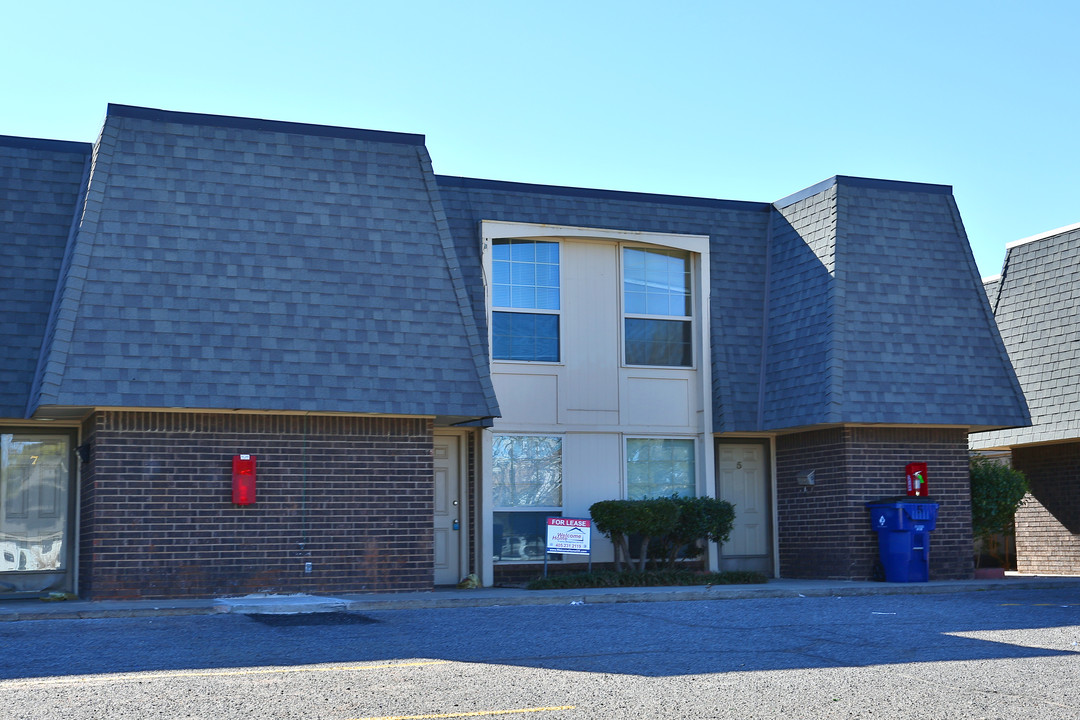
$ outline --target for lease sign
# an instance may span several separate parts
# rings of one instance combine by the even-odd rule
[[[547,553],[575,554],[589,554],[591,546],[591,519],[556,517],[547,517]]]

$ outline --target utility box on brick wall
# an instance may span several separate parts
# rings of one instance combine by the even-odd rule
[[[256,497],[256,469],[255,456],[248,454],[233,456],[232,485],[232,503],[243,506],[254,504]]]

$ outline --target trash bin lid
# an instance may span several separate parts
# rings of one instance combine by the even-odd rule
[[[864,506],[868,508],[875,505],[882,505],[895,506],[900,503],[936,503],[940,504],[936,499],[925,496],[896,496],[894,497],[882,498],[866,502]]]

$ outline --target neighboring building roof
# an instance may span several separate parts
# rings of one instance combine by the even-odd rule
[[[832,423],[866,423],[1001,426],[1026,425],[1028,413],[986,302],[963,227],[949,186],[903,183],[840,176],[777,204],[781,217],[773,224],[764,428],[770,429]]]
[[[65,248],[76,214],[77,204],[92,148],[90,144],[0,136],[0,308],[0,417],[23,417],[40,352]]]
[[[1080,228],[1078,224],[1010,243],[996,291],[991,297],[998,326],[1030,406],[1032,419],[1031,427],[980,434],[971,438],[975,449],[1080,439],[1080,284]]]
[[[71,270],[52,312],[57,328],[43,358],[32,404],[47,416],[49,406],[184,407],[482,417],[499,414],[486,367],[486,350],[468,312],[449,236],[439,218],[439,199],[422,136],[179,113],[111,105],[96,151],[85,211],[71,250]]]
[[[1001,275],[983,278],[983,287],[988,300],[992,309],[996,304],[997,298],[1001,283]]]

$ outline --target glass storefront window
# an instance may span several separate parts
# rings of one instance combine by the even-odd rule
[[[561,516],[561,512],[530,512],[509,511],[493,513],[494,543],[494,558],[495,562],[524,561],[540,562],[544,560],[547,537],[547,517]],[[552,561],[561,560],[563,556],[559,554],[550,554],[547,558]]]
[[[562,504],[562,439],[557,437],[514,435],[503,435],[493,437],[493,498],[495,507],[540,507],[559,508]]]
[[[546,517],[561,516],[562,502],[562,441],[561,437],[524,435],[495,435],[492,442],[493,498],[494,559],[498,562],[521,561],[543,561],[546,547]],[[549,555],[550,560],[559,560],[563,555]]]
[[[0,434],[0,572],[60,571],[66,569],[67,553],[65,538],[68,525],[68,504],[70,440],[67,436],[27,434]]]

